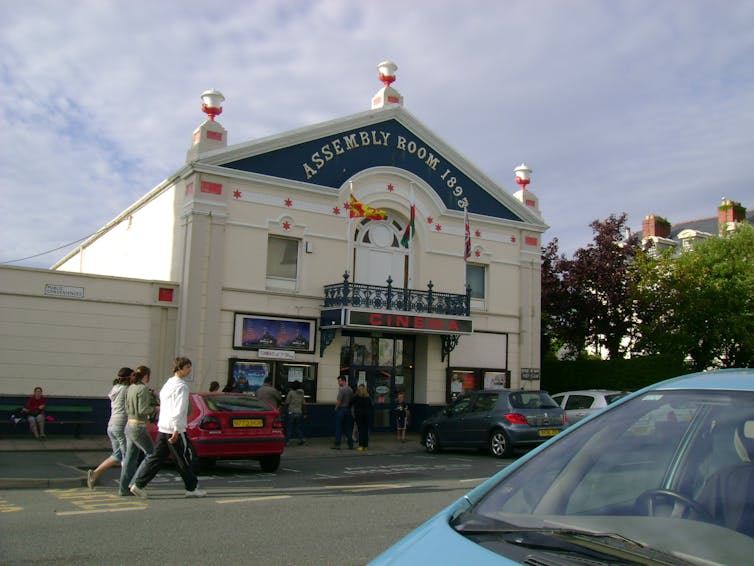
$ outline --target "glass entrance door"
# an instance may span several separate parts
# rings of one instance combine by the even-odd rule
[[[355,391],[359,384],[365,384],[374,405],[374,414],[373,429],[379,431],[389,431],[395,428],[395,416],[392,411],[399,391],[403,391],[408,402],[413,401],[414,340],[412,336],[383,336],[353,335],[345,337],[341,355],[341,365],[343,372],[348,374],[349,384]]]

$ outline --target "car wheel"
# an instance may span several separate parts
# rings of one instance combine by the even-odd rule
[[[502,429],[494,429],[489,438],[489,450],[492,455],[499,458],[504,458],[510,456],[512,449],[512,447],[505,433]]]
[[[435,430],[430,430],[425,433],[424,444],[427,452],[432,453],[436,453],[440,452],[440,444],[438,435]]]
[[[262,471],[267,473],[271,473],[276,472],[279,467],[280,462],[281,458],[279,454],[274,455],[269,455],[261,457],[259,461]]]

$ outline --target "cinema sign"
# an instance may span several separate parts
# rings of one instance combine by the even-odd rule
[[[401,331],[415,333],[456,334],[472,334],[472,319],[468,317],[459,317],[430,314],[423,315],[389,311],[374,311],[351,309],[330,309],[322,312],[321,327],[332,327],[355,328],[377,330]]]

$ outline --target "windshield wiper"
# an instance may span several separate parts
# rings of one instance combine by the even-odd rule
[[[616,533],[599,532],[570,528],[542,527],[521,527],[508,522],[465,511],[450,524],[458,533],[479,543],[491,540],[502,540],[506,543],[531,549],[559,553],[576,554],[589,557],[593,559],[604,560],[606,556],[613,562],[617,559],[628,564],[640,564],[651,565],[664,564],[678,566],[692,564],[667,553],[651,548]]]

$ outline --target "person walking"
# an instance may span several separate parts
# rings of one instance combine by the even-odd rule
[[[107,428],[107,434],[111,442],[112,453],[95,468],[87,471],[87,485],[89,489],[93,489],[101,474],[106,470],[121,464],[126,452],[127,447],[124,429],[127,421],[127,416],[125,406],[127,390],[134,370],[128,367],[124,367],[119,370],[108,395],[111,405],[111,413]]]
[[[33,394],[27,401],[25,405],[21,410],[21,413],[26,416],[28,422],[32,433],[35,438],[40,441],[46,439],[45,435],[44,426],[46,417],[45,410],[47,400],[43,395],[43,391],[41,387],[35,387]]]
[[[286,435],[286,446],[292,437],[298,436],[299,440],[298,445],[305,444],[305,440],[302,428],[303,421],[305,413],[305,396],[301,382],[294,382],[286,397],[287,412]]]
[[[409,424],[410,412],[408,404],[405,400],[405,396],[403,391],[399,391],[397,397],[397,402],[395,407],[396,417],[396,423],[397,439],[404,443],[406,442],[406,432]]]
[[[373,405],[372,400],[368,393],[366,385],[362,383],[358,385],[356,393],[353,402],[353,406],[354,416],[358,431],[358,451],[367,451],[369,442],[369,429],[373,413]]]
[[[129,489],[130,483],[136,471],[139,455],[150,456],[154,450],[154,445],[147,427],[149,420],[156,408],[152,405],[150,392],[147,386],[151,376],[151,369],[145,366],[138,366],[131,377],[131,384],[128,388],[126,396],[126,411],[128,420],[125,429],[125,434],[127,443],[125,456],[122,464],[119,488],[119,495],[124,496],[132,495]]]
[[[184,483],[186,497],[204,497],[207,492],[198,488],[198,480],[192,468],[192,455],[190,445],[185,433],[187,425],[187,416],[190,392],[186,378],[190,376],[192,369],[192,362],[186,357],[179,357],[174,360],[174,375],[168,379],[160,391],[160,409],[158,421],[158,432],[154,451],[141,463],[134,476],[133,482],[129,487],[130,493],[144,498],[148,497],[145,487],[157,474],[168,457],[172,455],[179,473]]]
[[[351,405],[353,398],[353,391],[347,383],[345,376],[340,375],[338,379],[339,388],[335,404],[335,440],[332,449],[340,449],[342,436],[345,434],[347,440],[348,448],[353,450],[354,444],[352,433],[353,425],[351,415]]]
[[[272,380],[269,376],[264,379],[263,385],[258,388],[255,393],[256,398],[266,402],[274,408],[279,408],[282,401],[282,395],[276,388],[272,386]]]

